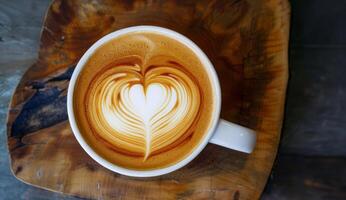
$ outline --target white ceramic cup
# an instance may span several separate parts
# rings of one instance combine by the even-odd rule
[[[221,94],[219,81],[213,65],[204,53],[196,44],[186,37],[179,33],[165,28],[154,26],[135,26],[133,27],[125,28],[111,33],[100,39],[88,49],[79,61],[74,71],[69,84],[67,98],[67,108],[70,125],[77,140],[84,150],[98,163],[112,171],[125,175],[135,177],[151,177],[166,174],[176,170],[184,166],[195,158],[205,147],[209,142],[215,144],[231,149],[247,153],[251,153],[255,147],[256,139],[256,133],[252,130],[230,122],[220,119],[221,101]],[[76,123],[76,119],[74,114],[73,99],[75,85],[78,77],[86,62],[98,47],[111,40],[125,34],[135,32],[142,32],[147,31],[157,33],[174,39],[184,44],[192,50],[198,57],[209,74],[214,92],[213,98],[215,102],[212,115],[213,116],[210,128],[207,130],[203,139],[193,152],[179,162],[170,166],[164,168],[152,170],[138,170],[126,169],[108,161],[94,151],[86,142],[80,132]]]

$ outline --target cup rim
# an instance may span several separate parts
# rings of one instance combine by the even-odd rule
[[[91,158],[93,159],[104,167],[114,172],[132,177],[153,177],[163,175],[172,172],[181,168],[193,160],[205,148],[213,134],[219,120],[221,105],[221,90],[217,74],[213,65],[205,53],[191,40],[185,36],[175,31],[166,28],[155,26],[142,25],[140,26],[134,26],[120,29],[106,35],[94,43],[84,54],[78,62],[75,68],[69,83],[67,94],[67,109],[69,122],[73,133],[78,142]],[[163,168],[150,170],[140,170],[128,169],[117,165],[107,160],[100,155],[89,146],[81,134],[77,125],[73,108],[73,98],[75,85],[78,77],[85,64],[93,53],[101,46],[105,43],[124,34],[135,32],[142,32],[144,31],[148,31],[164,35],[165,36],[170,37],[182,43],[192,50],[197,56],[207,71],[211,79],[215,100],[213,116],[214,115],[208,131],[198,146],[187,156],[185,158],[174,164]]]

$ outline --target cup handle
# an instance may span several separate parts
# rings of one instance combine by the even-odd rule
[[[256,133],[255,131],[245,127],[232,123],[222,119],[220,119],[217,128],[209,142],[218,145],[228,148],[236,150],[241,152],[250,153],[252,152],[255,146],[256,142]]]

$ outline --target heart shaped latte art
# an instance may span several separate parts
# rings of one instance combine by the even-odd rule
[[[93,123],[93,134],[109,144],[114,150],[131,155],[140,156],[145,160],[151,155],[171,148],[190,135],[191,133],[190,129],[198,116],[198,111],[200,106],[201,98],[198,86],[193,78],[173,63],[161,65],[151,66],[144,70],[139,64],[127,64],[112,65],[95,77],[90,87],[86,96],[87,116],[90,123]]]

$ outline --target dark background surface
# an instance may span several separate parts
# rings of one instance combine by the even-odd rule
[[[261,199],[269,200],[275,199],[346,199],[346,77],[346,0],[291,0],[292,9],[290,45],[290,75],[285,116],[279,153],[270,178]],[[5,124],[8,104],[15,88],[25,70],[33,63],[37,55],[39,36],[45,11],[49,5],[50,0],[0,0],[0,159],[0,199],[77,199],[35,188],[19,181],[10,173],[6,137],[6,129]]]
[[[291,0],[291,9],[290,55],[289,59],[290,74],[286,104],[285,115],[278,157],[266,189],[263,195],[263,199],[311,199],[315,200],[324,199],[346,199],[346,94],[346,0]]]

